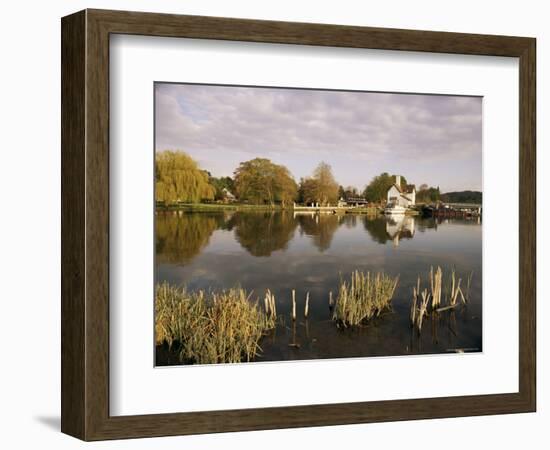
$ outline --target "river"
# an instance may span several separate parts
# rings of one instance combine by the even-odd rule
[[[156,212],[156,283],[165,281],[192,289],[223,289],[239,285],[261,299],[268,288],[274,293],[281,322],[274,331],[260,341],[262,352],[255,361],[273,361],[352,357],[389,356],[470,351],[482,351],[482,227],[479,219],[439,219],[408,216],[389,218],[350,214],[337,215],[284,212],[250,212],[220,211],[216,212]],[[336,298],[340,277],[346,278],[355,269],[375,272],[382,271],[399,279],[391,310],[360,328],[346,329],[338,328],[331,318],[328,299],[331,290]],[[408,325],[412,290],[419,274],[425,288],[431,267],[442,266],[446,282],[454,267],[465,291],[468,276],[472,274],[467,306],[433,315],[426,319],[420,334]],[[294,323],[290,318],[292,289],[296,291],[298,318]],[[157,348],[157,365],[175,364],[171,357]],[[304,300],[307,291],[310,295],[309,316],[306,321],[303,316]]]

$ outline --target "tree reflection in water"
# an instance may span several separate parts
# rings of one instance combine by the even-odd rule
[[[213,232],[222,225],[225,220],[223,214],[212,215],[191,213],[175,212],[158,212],[155,218],[155,243],[157,263],[173,263],[182,264],[187,263],[201,252],[201,251],[208,243]]]
[[[320,252],[323,252],[329,248],[332,242],[333,237],[340,224],[343,223],[342,216],[325,214],[316,214],[308,215],[302,214],[296,216],[300,226],[301,233],[312,237],[313,244],[317,247]]]
[[[279,250],[286,249],[289,242],[293,238],[297,223],[290,212],[272,212],[257,212],[235,213],[231,220],[235,230],[235,237],[242,247],[248,251],[251,255],[259,257],[270,256],[274,251]]]

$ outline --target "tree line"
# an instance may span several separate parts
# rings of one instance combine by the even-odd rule
[[[294,202],[305,204],[318,204],[322,206],[333,205],[341,198],[345,200],[361,197],[371,203],[380,203],[385,201],[388,189],[395,183],[395,176],[386,172],[374,177],[362,192],[353,186],[344,187],[336,181],[330,165],[324,162],[318,164],[311,176],[302,178],[297,183],[288,169],[265,158],[256,158],[240,163],[231,177],[213,177],[208,171],[204,170],[185,152],[168,150],[156,153],[155,168],[156,201],[165,204],[211,202],[225,200],[230,192],[238,201],[259,205],[280,205],[285,208]],[[417,201],[438,201],[440,197],[439,188],[430,188],[423,184],[417,193]],[[406,191],[410,188],[405,177],[401,176],[401,188]]]
[[[318,165],[311,177],[301,179],[299,185],[285,166],[276,164],[265,158],[257,158],[241,163],[235,170],[232,177],[213,177],[208,171],[202,170],[190,156],[181,151],[166,150],[156,153],[155,170],[156,201],[164,204],[208,202],[225,199],[229,191],[237,200],[251,204],[287,206],[293,202],[315,202],[323,205],[334,204],[338,201],[339,185],[335,180],[330,166],[323,162]]]

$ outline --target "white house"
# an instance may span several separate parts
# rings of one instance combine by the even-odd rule
[[[415,201],[416,191],[414,185],[406,191],[401,188],[401,179],[400,175],[395,175],[396,181],[388,190],[387,195],[387,203],[390,204],[406,207],[415,206]]]
[[[236,197],[226,188],[224,187],[222,190],[223,195],[226,202],[232,202],[236,201]]]

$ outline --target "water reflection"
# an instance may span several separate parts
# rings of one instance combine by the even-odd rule
[[[157,213],[155,227],[156,227],[155,240],[157,263],[171,262],[172,263],[185,263],[190,261],[194,257],[200,253],[203,248],[207,245],[213,232],[218,229],[223,221],[223,215],[182,214],[178,213]]]
[[[416,219],[412,216],[399,215],[401,216],[394,216],[378,218],[365,217],[363,222],[365,230],[369,233],[372,239],[377,243],[384,244],[391,240],[394,246],[398,246],[401,239],[412,239],[414,236],[416,227],[415,224]]]
[[[289,241],[293,238],[297,223],[290,213],[278,213],[274,212],[252,213],[235,213],[232,220],[233,225],[235,229],[235,237],[242,247],[248,251],[251,255],[259,257],[270,256],[274,251],[279,250],[286,249]]]
[[[475,220],[441,219],[403,216],[389,218],[350,214],[294,214],[290,212],[197,212],[193,213],[159,213],[156,217],[157,281],[166,281],[178,285],[185,284],[190,289],[223,289],[237,284],[261,297],[268,288],[274,293],[284,323],[261,343],[263,354],[258,360],[279,360],[410,354],[455,351],[461,348],[479,352],[482,347],[481,325],[482,271],[481,227]],[[367,326],[354,330],[337,329],[332,322],[328,305],[330,291],[336,295],[341,274],[348,274],[357,269],[364,271],[383,271],[393,276],[400,276],[391,311]],[[463,280],[471,270],[475,273],[471,288],[471,303],[456,311],[430,315],[420,335],[410,327],[410,304],[412,288],[418,276],[425,277],[431,265],[441,265],[444,271],[454,268]],[[295,323],[289,317],[292,290],[296,290],[299,318]],[[307,321],[303,317],[305,293],[310,293],[309,316]]]
[[[265,212],[173,213],[158,213],[156,217],[156,249],[158,261],[184,264],[189,262],[207,246],[211,236],[216,230],[233,231],[235,240],[251,255],[257,257],[268,257],[275,251],[287,249],[290,242],[294,239],[297,227],[301,236],[306,236],[314,247],[322,253],[330,249],[337,231],[341,227],[350,230],[356,229],[361,223],[371,240],[379,244],[392,243],[395,248],[404,240],[412,240],[417,232],[436,231],[441,224],[458,222],[456,220],[431,218],[427,219],[411,216],[374,217],[363,215],[348,214],[342,215],[307,213],[277,212]],[[479,225],[475,220],[466,221],[462,220],[462,224]]]
[[[300,226],[300,233],[311,237],[313,245],[321,252],[323,252],[330,248],[334,234],[343,221],[338,218],[343,216],[323,214],[316,214],[312,215],[306,214],[301,214],[296,216],[295,216]]]
[[[415,229],[415,221],[414,217],[402,215],[403,216],[397,216],[389,217],[386,221],[386,232],[392,241],[395,246],[399,246],[399,239],[411,239],[414,237]]]

